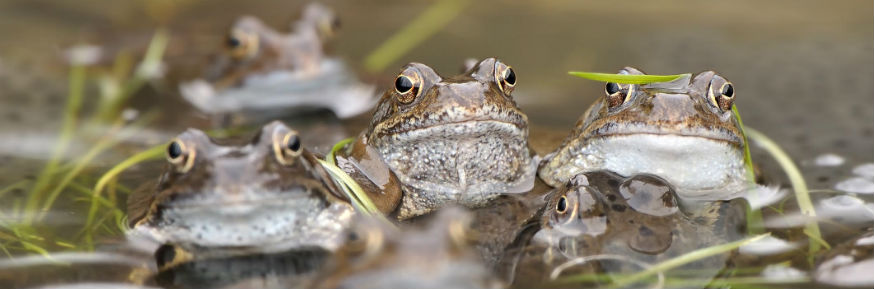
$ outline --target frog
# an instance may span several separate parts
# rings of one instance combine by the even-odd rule
[[[516,194],[530,191],[536,178],[536,156],[528,146],[528,119],[513,100],[512,93],[517,83],[516,74],[510,66],[495,58],[485,58],[460,75],[444,78],[427,65],[415,62],[405,65],[396,78],[393,86],[386,90],[378,102],[369,125],[351,144],[337,154],[338,162],[344,170],[353,175],[381,176],[374,181],[365,181],[367,187],[378,188],[374,196],[400,203],[393,214],[402,220],[426,214],[448,204],[456,204],[470,208],[483,207],[501,194]],[[400,190],[393,188],[393,196],[386,193],[384,183],[400,184]],[[359,165],[357,161],[361,159],[373,160],[370,166]]]
[[[354,215],[353,208],[316,159],[303,145],[298,133],[278,120],[265,125],[249,140],[213,139],[201,130],[191,128],[176,137],[166,147],[166,168],[157,181],[144,184],[134,192],[128,200],[129,237],[149,240],[157,244],[173,244],[197,256],[200,252],[223,252],[228,255],[279,252],[294,249],[319,248],[330,250],[337,249],[343,240],[343,231]]]
[[[669,259],[696,249],[740,239],[745,231],[745,215],[748,205],[745,199],[739,198],[728,201],[713,201],[706,211],[688,210],[680,200],[673,185],[661,177],[651,174],[637,174],[626,177],[610,171],[594,171],[576,175],[564,185],[554,190],[547,196],[548,200],[538,221],[539,229],[531,238],[525,256],[532,257],[523,262],[521,274],[535,274],[518,280],[543,280],[577,270],[590,273],[629,271],[638,271],[641,262],[650,264]],[[694,264],[700,269],[706,268],[719,270],[728,256],[717,256]],[[624,268],[632,264],[634,268]]]
[[[632,84],[606,83],[605,96],[593,103],[577,121],[574,128],[557,149],[543,158],[538,174],[544,181],[554,187],[562,185],[575,175],[588,171],[609,170],[625,176],[641,173],[655,174],[669,181],[678,191],[682,200],[728,200],[743,195],[754,183],[754,178],[744,159],[745,134],[732,108],[736,98],[734,84],[712,70],[692,75],[685,75],[671,82],[644,84]],[[646,75],[636,68],[626,67],[618,74],[631,75]]]
[[[502,284],[483,263],[472,246],[473,233],[469,226],[471,216],[468,210],[455,206],[442,209],[423,222],[415,225],[396,226],[382,220],[371,218],[360,218],[348,232],[349,241],[329,260],[322,274],[309,288],[502,288]]]
[[[271,112],[294,109],[305,110],[316,108],[327,108],[341,118],[347,118],[368,111],[376,101],[375,86],[360,82],[354,72],[339,58],[326,55],[324,46],[335,37],[340,27],[339,17],[331,9],[319,3],[311,3],[304,7],[301,17],[292,24],[292,30],[286,34],[271,27],[255,16],[245,15],[237,19],[230,27],[218,48],[219,52],[205,68],[202,77],[179,84],[180,92],[185,99],[199,110],[209,114],[236,113],[247,112],[250,118],[266,114],[268,119],[281,114]]]

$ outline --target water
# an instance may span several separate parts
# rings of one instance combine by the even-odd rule
[[[464,59],[494,56],[513,66],[520,80],[514,95],[532,124],[532,143],[538,152],[550,152],[589,104],[602,94],[601,84],[567,76],[566,70],[613,71],[629,65],[657,75],[715,70],[734,82],[744,123],[761,131],[778,142],[800,166],[811,190],[840,190],[860,193],[858,199],[871,204],[870,162],[874,161],[874,42],[870,1],[767,1],[718,2],[670,1],[647,3],[619,3],[579,1],[521,2],[475,2],[448,26],[397,60],[385,72],[364,74],[364,80],[376,80],[382,90],[402,64],[412,61],[425,63],[446,75],[455,73]],[[164,142],[188,127],[211,128],[212,122],[186,105],[175,90],[176,81],[188,79],[195,74],[233,19],[242,14],[254,14],[275,27],[284,27],[303,3],[291,1],[186,1],[163,7],[161,2],[76,1],[11,1],[0,1],[0,36],[0,73],[0,188],[22,184],[0,195],[0,209],[7,224],[22,221],[11,217],[16,202],[23,203],[30,185],[49,158],[61,126],[69,73],[62,56],[63,49],[82,42],[103,46],[101,64],[109,66],[119,51],[141,54],[157,26],[166,25],[172,37],[165,58],[170,65],[166,80],[152,82],[134,96],[129,105],[144,114],[151,111],[159,113],[145,131],[123,142],[122,146],[98,154],[72,183],[88,187],[108,168],[144,148]],[[426,1],[381,2],[382,1],[327,1],[338,11],[344,26],[332,50],[355,67],[373,49],[432,2]],[[94,280],[126,280],[129,267],[100,264],[80,264],[70,267],[47,264],[22,267],[1,267],[0,284],[13,288]],[[41,226],[49,239],[72,240],[87,218],[87,204],[81,191],[65,189]],[[366,117],[341,122],[317,113],[293,120],[290,125],[301,130],[305,139],[313,139],[314,150],[323,152],[339,139],[357,134],[366,123]],[[124,203],[124,192],[158,176],[162,163],[157,161],[133,167],[120,177],[116,204]],[[767,154],[754,147],[753,155],[769,184],[788,184],[784,175]],[[89,151],[105,126],[92,135],[76,134],[62,160],[73,160]],[[92,83],[87,86],[83,116],[92,111],[100,88]],[[825,153],[840,156],[845,160],[836,166],[817,166],[817,158]],[[117,240],[108,228],[98,243],[103,250],[115,251]],[[124,251],[142,264],[150,264],[150,256]],[[834,193],[814,193],[814,198],[828,200]],[[65,245],[49,244],[49,251],[67,250]],[[838,241],[854,234],[835,233]],[[864,222],[853,233],[872,227]]]

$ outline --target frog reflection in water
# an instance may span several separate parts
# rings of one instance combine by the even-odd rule
[[[744,219],[745,199],[715,202],[699,215],[689,214],[678,201],[674,188],[663,179],[650,174],[639,174],[626,178],[607,171],[596,171],[577,175],[566,184],[551,193],[540,222],[541,229],[533,236],[532,243],[540,248],[547,248],[547,255],[536,255],[534,263],[541,267],[544,262],[552,265],[579,257],[602,255],[619,255],[629,259],[650,263],[676,256],[706,246],[727,242],[740,237]],[[616,262],[592,262],[593,268],[610,272],[622,269],[615,268]],[[714,269],[721,268],[721,260],[708,260]]]
[[[158,242],[175,244],[190,251],[196,251],[201,248],[222,248],[231,251],[274,252],[294,248],[320,247],[331,250],[342,242],[342,233],[353,213],[351,206],[343,199],[316,160],[303,146],[297,132],[277,121],[264,126],[251,142],[241,145],[222,144],[211,139],[201,131],[192,128],[183,133],[170,143],[167,150],[168,167],[155,186],[143,186],[128,199],[128,210],[132,236],[145,236]]]
[[[400,230],[373,219],[359,219],[350,231],[350,240],[339,250],[327,267],[317,285],[310,288],[501,288],[500,283],[483,263],[472,247],[469,225],[471,215],[461,208],[451,207],[438,212],[422,227],[408,227]]]
[[[539,171],[539,176],[553,187],[561,186],[578,173],[599,170],[610,170],[625,176],[641,173],[650,173],[664,178],[677,188],[679,194],[683,199],[714,200],[725,200],[739,196],[750,184],[749,173],[745,166],[743,150],[745,140],[740,127],[731,109],[735,98],[734,86],[728,81],[710,70],[693,76],[690,81],[688,76],[671,82],[643,85],[608,83],[606,87],[606,96],[592,105],[578,121],[575,128],[556,151],[546,157]],[[638,69],[625,68],[619,74],[644,75]]]
[[[533,187],[536,170],[527,142],[528,132],[527,116],[517,107],[511,95],[516,83],[516,75],[509,66],[494,58],[486,58],[462,74],[444,79],[428,66],[418,63],[407,64],[396,79],[393,87],[382,96],[368,129],[361,133],[349,152],[341,152],[338,161],[343,169],[353,175],[366,175],[371,180],[362,182],[367,186],[383,192],[374,196],[375,199],[396,200],[397,192],[385,193],[387,183],[402,183],[403,197],[398,214],[401,219],[422,215],[447,204],[458,204],[468,207],[482,206],[500,194],[527,192]],[[389,202],[384,202],[386,208],[392,208]]]

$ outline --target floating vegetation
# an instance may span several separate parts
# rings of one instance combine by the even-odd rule
[[[815,220],[816,214],[814,206],[810,198],[808,188],[803,176],[798,168],[786,152],[781,149],[779,145],[764,134],[752,128],[746,127],[745,130],[748,137],[767,151],[780,165],[788,177],[795,193],[795,197],[802,214],[808,216],[811,220]],[[812,265],[815,254],[823,247],[830,248],[830,245],[822,239],[819,227],[817,221],[810,221],[805,225],[804,234],[810,238],[808,253],[808,262]]]
[[[84,250],[93,248],[93,236],[99,232],[112,235],[122,233],[119,226],[106,226],[105,222],[114,218],[116,224],[124,218],[124,213],[116,207],[115,192],[118,187],[114,181],[104,180],[95,188],[112,187],[109,199],[101,197],[98,191],[92,191],[88,188],[93,180],[85,174],[93,165],[96,158],[142,130],[153,118],[153,114],[142,114],[133,122],[123,117],[122,112],[127,100],[150,80],[160,77],[161,61],[168,39],[167,34],[160,30],[154,34],[144,58],[134,70],[129,54],[120,53],[111,71],[95,70],[94,74],[88,69],[99,55],[100,49],[96,47],[84,46],[71,49],[70,58],[69,88],[62,126],[58,138],[46,164],[33,182],[21,181],[0,189],[0,195],[12,190],[29,189],[23,204],[19,197],[11,201],[11,215],[0,214],[0,249],[11,257],[16,251],[31,252],[47,256],[50,250]],[[75,202],[80,194],[65,195],[66,192],[78,192],[86,195],[92,206],[84,231],[74,236],[58,236],[43,224],[59,198],[66,196]],[[89,150],[70,161],[64,161],[74,136],[83,139],[90,139]],[[94,79],[100,88],[93,111],[84,109],[85,99],[92,96],[86,94],[85,89],[89,81]],[[97,207],[102,205],[110,208],[103,217],[96,218]],[[81,111],[92,111],[90,119],[82,121]]]

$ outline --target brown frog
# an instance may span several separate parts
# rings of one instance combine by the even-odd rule
[[[501,194],[527,192],[533,187],[536,168],[527,142],[528,132],[527,117],[516,105],[511,95],[516,83],[516,76],[511,67],[494,58],[487,58],[479,62],[463,74],[444,79],[428,66],[418,63],[407,64],[396,79],[393,87],[385,92],[378,104],[370,125],[346,151],[341,151],[337,161],[350,174],[378,176],[369,187],[378,189],[377,198],[396,200],[396,190],[391,194],[385,194],[385,184],[397,181],[402,185],[403,197],[397,215],[401,219],[422,215],[447,204],[458,204],[468,207],[480,207]],[[360,165],[361,160],[369,160],[373,165]]]
[[[342,232],[350,220],[353,210],[316,160],[303,146],[297,132],[277,121],[265,125],[249,142],[237,144],[211,139],[203,131],[191,129],[181,134],[168,145],[166,153],[168,163],[167,168],[156,184],[144,185],[128,199],[128,210],[132,237],[143,236],[160,243],[169,243],[194,252],[204,249],[220,248],[233,251],[275,252],[295,248],[319,247],[330,250],[336,248],[343,241]]]
[[[731,107],[736,97],[733,84],[711,70],[670,82],[641,85],[608,83],[606,87],[606,96],[595,102],[578,121],[575,128],[558,149],[544,158],[538,175],[551,186],[562,186],[577,173],[600,170],[610,170],[625,176],[641,173],[655,174],[669,181],[684,199],[727,200],[738,196],[751,186],[750,173],[745,165],[743,149],[745,138]],[[644,75],[641,71],[629,67],[622,70],[619,74]]]
[[[318,279],[317,285],[309,288],[499,288],[502,284],[496,280],[471,246],[468,226],[470,215],[460,208],[451,207],[440,211],[422,227],[408,227],[401,230],[378,220],[362,219],[353,226],[349,235],[350,240],[341,248],[330,262],[322,277]]]
[[[318,72],[323,56],[323,50],[324,42],[332,38],[339,26],[339,21],[332,10],[319,3],[311,3],[305,7],[300,19],[292,25],[293,30],[290,34],[285,34],[273,29],[254,16],[242,16],[230,28],[224,42],[224,52],[218,56],[212,68],[207,72],[206,79],[219,89],[227,87],[240,85],[250,75],[262,74],[277,70],[303,71],[310,75]]]

